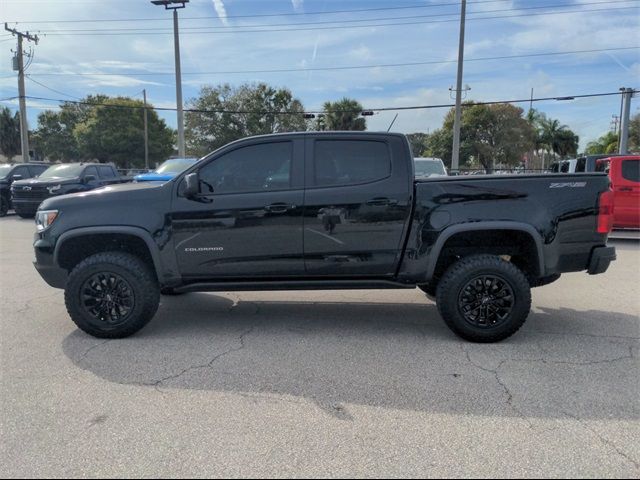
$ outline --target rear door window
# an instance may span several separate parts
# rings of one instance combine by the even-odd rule
[[[90,175],[94,176],[97,181],[98,177],[98,172],[95,166],[90,166],[88,167],[87,167],[84,173],[84,177],[86,177]]]
[[[352,185],[372,182],[386,178],[391,174],[391,158],[387,144],[379,141],[345,140],[319,140],[315,142],[314,157],[314,186],[333,186]]]
[[[115,175],[112,168],[109,166],[99,166],[98,169],[99,169],[100,177],[106,179],[111,178],[115,178]]]
[[[622,160],[622,174],[623,178],[629,181],[636,182],[640,182],[640,160]]]

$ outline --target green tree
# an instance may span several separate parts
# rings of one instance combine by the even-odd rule
[[[8,158],[11,159],[21,151],[20,124],[18,114],[11,115],[10,109],[6,107],[2,107],[0,110],[0,152]]]
[[[349,130],[362,131],[366,130],[366,119],[361,116],[363,108],[359,102],[345,97],[337,102],[325,102],[323,108],[324,112],[322,116],[316,124],[316,129],[321,130],[342,131]]]
[[[618,150],[618,136],[614,131],[609,131],[596,140],[588,143],[584,154],[601,154],[616,153]]]
[[[104,103],[109,105],[93,105],[84,120],[76,124],[73,131],[80,155],[83,159],[96,159],[102,162],[114,162],[119,168],[144,168],[144,145],[143,102],[125,97],[108,98]],[[149,157],[150,163],[157,163],[166,159],[174,150],[175,132],[167,126],[164,120],[160,119],[155,110],[148,108],[148,119]]]
[[[559,121],[555,119],[548,119],[543,113],[540,123],[540,129],[538,133],[541,136],[539,140],[541,144],[545,146],[550,151],[555,155],[558,155],[563,158],[569,155],[575,155],[578,149],[579,137],[572,132],[567,125],[561,125]]]
[[[415,157],[428,156],[428,151],[430,146],[429,142],[430,138],[430,135],[425,133],[411,133],[406,135],[411,145],[412,151]]]
[[[630,152],[634,152],[636,153],[640,152],[640,112],[631,117],[630,123],[629,134],[628,147]]]
[[[192,154],[203,155],[234,140],[253,135],[307,130],[307,122],[304,118],[304,109],[302,103],[287,89],[277,89],[266,84],[260,83],[233,87],[227,84],[215,86],[203,86],[198,97],[190,100],[188,104],[188,108],[199,112],[185,112],[187,150]],[[273,112],[286,112],[280,114]]]
[[[480,165],[489,173],[496,165],[515,166],[520,165],[525,154],[534,147],[535,132],[530,123],[524,118],[522,109],[509,104],[482,105],[471,102],[464,102],[463,107],[461,121],[460,166],[471,166]],[[436,131],[430,136],[428,154],[441,158],[450,166],[451,160],[454,116],[455,110],[451,109],[446,116],[442,128]]]

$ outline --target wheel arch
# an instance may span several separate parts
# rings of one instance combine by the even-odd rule
[[[486,221],[453,225],[447,228],[440,233],[429,256],[426,268],[426,280],[431,281],[434,277],[435,272],[443,250],[448,241],[457,235],[466,233],[488,231],[518,232],[525,234],[530,237],[533,242],[537,256],[537,261],[534,263],[538,270],[538,275],[544,275],[545,270],[544,261],[544,254],[541,236],[532,225],[520,222],[504,221]]]
[[[64,233],[59,237],[56,243],[53,256],[53,264],[63,267],[64,261],[65,247],[69,245],[69,240],[77,240],[83,237],[90,238],[112,239],[118,237],[133,237],[142,242],[145,247],[155,273],[159,280],[163,278],[165,272],[162,266],[159,249],[149,233],[142,228],[131,226],[106,226],[102,227],[85,227],[71,230]]]

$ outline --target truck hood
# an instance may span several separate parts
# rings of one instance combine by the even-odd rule
[[[157,197],[162,195],[161,192],[165,184],[153,182],[154,183],[130,183],[111,185],[85,192],[62,195],[45,200],[40,206],[40,210],[50,209],[77,208],[132,208],[141,205],[141,202],[154,201]]]

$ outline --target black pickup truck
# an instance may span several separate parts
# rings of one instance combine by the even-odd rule
[[[16,181],[11,185],[11,200],[16,213],[23,218],[33,218],[41,202],[49,197],[72,193],[84,192],[103,186],[131,181],[120,176],[115,167],[111,164],[87,163],[70,163],[50,166],[36,178]]]
[[[581,271],[596,274],[606,271],[616,252],[606,245],[612,219],[612,194],[605,174],[444,177],[414,181],[413,158],[407,138],[401,134],[333,132],[329,133],[294,133],[246,138],[219,149],[170,181],[120,185],[46,200],[37,213],[35,242],[36,268],[51,287],[64,288],[67,311],[79,328],[97,337],[118,338],[136,333],[155,315],[161,295],[200,291],[327,289],[421,289],[435,298],[441,315],[452,330],[467,340],[481,342],[499,341],[515,333],[528,317],[531,301],[530,288],[553,282],[564,272]]]
[[[10,189],[13,182],[38,176],[51,166],[47,163],[37,163],[10,163],[0,164],[0,217],[4,217],[11,208],[11,193]]]

